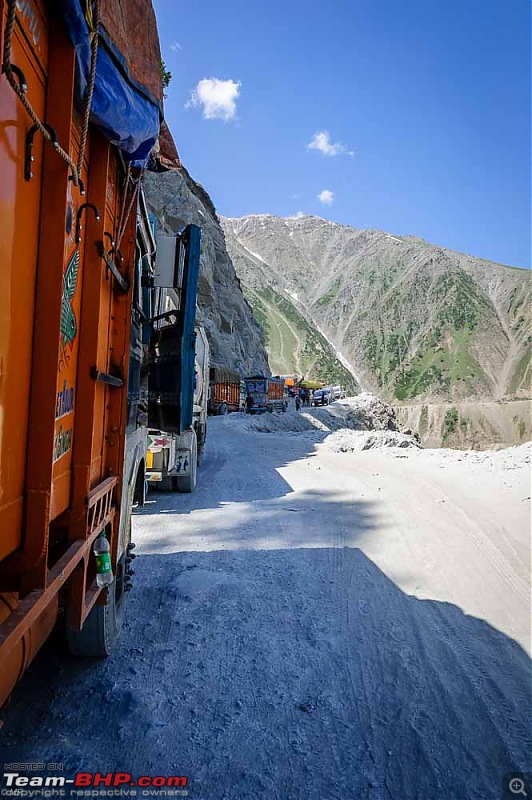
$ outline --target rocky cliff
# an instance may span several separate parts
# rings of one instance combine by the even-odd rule
[[[188,223],[195,223],[203,228],[198,300],[198,321],[205,327],[211,348],[211,363],[215,366],[232,368],[242,376],[259,372],[270,373],[262,330],[256,322],[251,309],[243,294],[230,257],[226,249],[224,235],[217,218],[214,206],[207,192],[183,169],[159,174],[145,173],[144,186],[149,207],[167,229],[176,230]]]

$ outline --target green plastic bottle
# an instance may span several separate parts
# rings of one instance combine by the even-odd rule
[[[96,559],[97,585],[101,587],[109,585],[113,582],[113,576],[110,552],[110,547],[109,542],[103,531],[96,539],[94,543],[93,550]]]

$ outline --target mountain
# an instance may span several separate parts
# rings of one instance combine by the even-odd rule
[[[363,387],[391,401],[412,402],[521,399],[530,396],[531,371],[530,348],[532,341],[530,273],[439,247],[414,236],[396,236],[376,230],[356,229],[311,216],[280,218],[268,214],[233,219],[221,217],[227,248],[246,295],[266,333],[271,367],[306,374],[319,371],[322,359],[317,342],[329,340],[337,357]]]
[[[157,174],[146,172],[143,181],[149,207],[166,228],[175,231],[185,224],[194,223],[202,227],[202,240],[198,300],[198,320],[205,328],[210,344],[212,365],[231,368],[243,376],[258,373],[270,374],[263,333],[242,293],[240,284],[227,251],[223,232],[220,226],[213,203],[204,188],[192,179],[186,169],[182,169]]]

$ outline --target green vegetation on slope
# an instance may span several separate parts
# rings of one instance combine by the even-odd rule
[[[458,409],[454,406],[446,410],[443,425],[442,438],[442,442],[445,443],[450,436],[457,430],[459,421],[459,416]]]
[[[439,277],[427,290],[430,301],[436,313],[422,328],[417,321],[402,322],[401,308],[420,301],[413,292],[420,290],[419,283],[406,294],[393,293],[381,304],[380,329],[367,331],[363,339],[363,355],[368,366],[375,375],[380,385],[401,401],[425,394],[457,394],[462,397],[474,393],[479,384],[488,386],[488,378],[471,352],[471,341],[483,315],[492,309],[490,302],[481,294],[471,277],[463,271],[448,271]]]
[[[318,305],[325,305],[329,304],[334,301],[339,290],[341,286],[341,282],[339,277],[330,287],[326,293],[320,297],[317,301]]]
[[[243,285],[244,292],[264,333],[269,359],[270,367],[275,374],[295,374],[299,376],[342,385],[348,393],[357,391],[354,378],[338,359],[329,343],[295,307],[290,300],[269,287],[252,290]]]
[[[516,366],[508,388],[509,393],[512,394],[516,393],[520,388],[525,387],[529,390],[532,386],[532,360],[530,350],[526,350]]]

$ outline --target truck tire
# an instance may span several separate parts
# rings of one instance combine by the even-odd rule
[[[159,481],[154,484],[157,489],[162,492],[168,492],[175,491],[174,478],[171,476],[165,476]]]
[[[127,538],[126,549],[117,566],[117,573],[112,584],[108,588],[107,605],[95,605],[86,620],[81,631],[75,630],[67,625],[66,630],[66,639],[69,652],[76,656],[96,658],[108,657],[111,653],[121,630],[125,609],[126,593],[124,589],[126,569],[126,555],[131,533],[131,516],[128,523],[129,528]]]
[[[227,403],[223,402],[222,402],[219,407],[218,411],[218,415],[227,415],[228,413],[228,407]]]
[[[192,442],[191,463],[191,467],[190,474],[185,476],[179,476],[174,478],[175,486],[176,490],[181,493],[190,493],[194,491],[196,487],[197,473],[198,455],[197,440],[195,432],[193,432]]]

